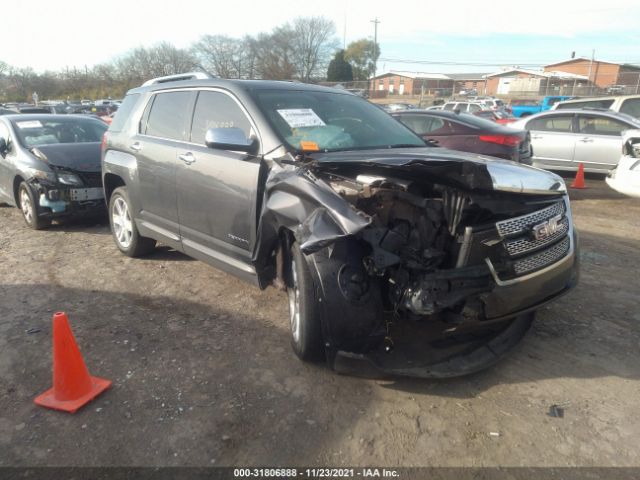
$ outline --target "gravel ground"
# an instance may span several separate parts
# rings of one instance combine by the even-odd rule
[[[167,248],[145,259],[130,259],[117,252],[104,220],[57,225],[46,231],[27,230],[17,209],[0,206],[0,466],[75,465],[164,466],[168,465],[475,466],[640,466],[640,417],[637,410],[640,393],[638,278],[640,271],[640,201],[623,197],[609,190],[602,180],[587,179],[590,189],[572,192],[575,221],[581,235],[582,279],[576,291],[543,309],[520,348],[494,368],[466,378],[443,381],[404,379],[376,380],[337,375],[323,366],[298,362],[289,346],[285,295],[271,288],[262,292],[208,266]],[[36,407],[32,399],[51,385],[51,314],[60,310],[67,312],[91,373],[114,380],[113,388],[73,416]],[[564,406],[565,418],[552,418],[546,414],[553,403]]]

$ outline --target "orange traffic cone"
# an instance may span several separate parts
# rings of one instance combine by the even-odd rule
[[[58,312],[53,315],[53,387],[35,398],[35,403],[41,406],[73,413],[96,397],[111,385],[111,381],[90,376],[82,357],[68,322],[67,314]]]
[[[580,163],[578,169],[576,176],[574,180],[571,184],[570,186],[571,188],[580,189],[585,189],[586,187],[584,177],[584,167],[583,163]]]

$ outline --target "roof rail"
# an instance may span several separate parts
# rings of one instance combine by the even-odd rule
[[[211,75],[205,72],[188,72],[184,73],[158,77],[145,81],[142,86],[147,86],[176,81],[189,80],[207,79],[216,78]]]

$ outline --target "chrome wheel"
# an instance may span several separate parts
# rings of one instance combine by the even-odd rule
[[[20,192],[20,204],[22,212],[27,223],[32,224],[34,216],[34,207],[32,204],[31,199],[28,193],[25,188],[22,188]]]
[[[118,243],[122,248],[127,249],[131,244],[133,233],[132,221],[128,210],[128,206],[125,200],[121,197],[118,197],[114,200],[111,215],[114,232],[114,235]]]
[[[287,290],[289,301],[289,308],[291,329],[292,337],[295,342],[299,342],[300,336],[300,294],[297,280],[296,265],[294,259],[291,262],[291,285]]]

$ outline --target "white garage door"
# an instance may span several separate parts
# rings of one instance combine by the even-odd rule
[[[499,82],[497,90],[497,94],[501,94],[504,95],[509,94],[510,84],[514,79],[515,81],[515,77],[500,77]]]

